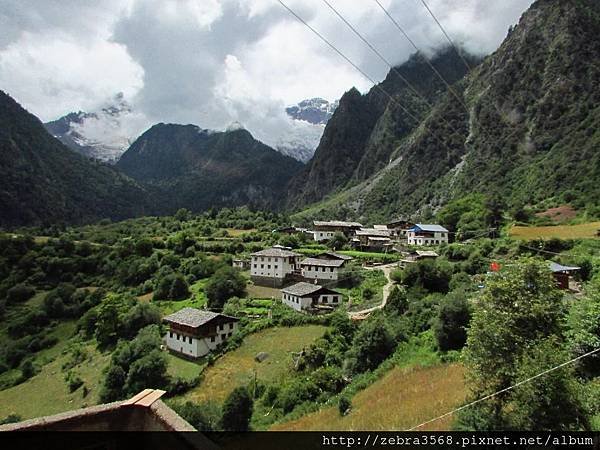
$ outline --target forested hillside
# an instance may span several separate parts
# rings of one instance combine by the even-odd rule
[[[253,138],[249,132],[242,129],[219,132],[203,130],[193,125],[157,124],[138,138],[119,160],[117,167],[141,182],[149,183],[164,191],[168,197],[171,207],[184,207],[198,212],[213,207],[249,205],[255,207],[277,210],[285,197],[285,186],[289,179],[303,167],[301,163],[290,157],[283,155]]]
[[[600,143],[600,69],[595,62],[600,54],[600,4],[591,0],[571,0],[559,1],[539,0],[526,12],[498,50],[488,57],[452,88],[461,101],[449,93],[440,99],[417,129],[407,138],[401,121],[391,120],[379,133],[389,135],[391,164],[382,171],[366,171],[372,178],[354,188],[351,196],[344,197],[343,189],[328,185],[315,196],[305,196],[306,200],[316,200],[327,194],[333,196],[323,209],[313,208],[319,214],[337,212],[349,216],[379,220],[398,214],[411,214],[434,210],[454,199],[458,199],[474,192],[501,199],[505,207],[516,207],[548,200],[558,203],[571,201],[577,207],[595,207],[599,193],[600,157],[597,150]],[[325,132],[325,137],[342,133],[346,122],[339,126],[334,115]],[[345,173],[355,173],[362,165],[356,164]],[[355,159],[371,154],[364,149]],[[358,96],[355,103],[369,97]]]
[[[93,162],[65,147],[61,142],[49,135],[39,120],[25,110],[8,95],[0,90],[0,226],[8,226],[62,222],[89,222],[104,218],[119,219],[153,213],[155,197],[135,181],[104,164]]]
[[[305,169],[291,182],[289,205],[298,206],[320,200],[325,195],[345,186],[351,185],[368,178],[376,171],[385,167],[400,142],[407,137],[419,124],[415,119],[424,119],[430,112],[430,108],[445,92],[446,86],[435,74],[421,55],[413,55],[407,62],[389,72],[385,80],[377,87],[372,88],[367,94],[363,95],[353,88],[344,94],[337,109],[327,125],[319,146]],[[466,70],[460,58],[453,50],[446,48],[433,57],[431,63],[449,82],[453,83],[465,76]],[[476,64],[477,58],[464,55],[472,64]],[[394,96],[393,102],[387,94]]]

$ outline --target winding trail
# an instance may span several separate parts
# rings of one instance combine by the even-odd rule
[[[393,282],[391,279],[391,274],[392,270],[398,268],[398,262],[388,264],[369,268],[367,270],[382,270],[387,280],[386,284],[383,288],[383,298],[382,303],[378,305],[373,307],[358,311],[348,312],[350,319],[357,320],[361,320],[366,318],[371,312],[382,309],[384,308],[386,304],[393,286]]]

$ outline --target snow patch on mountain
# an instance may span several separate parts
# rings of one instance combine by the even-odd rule
[[[149,122],[144,114],[134,111],[130,105],[124,98],[123,94],[117,94],[116,96],[96,111],[71,113],[45,125],[48,131],[70,148],[88,157],[111,163],[115,163],[137,137],[149,126]]]
[[[333,114],[339,103],[338,101],[332,102],[316,97],[318,98],[307,99],[300,102],[296,105],[290,106],[286,108],[286,113],[291,117],[297,120],[300,120],[315,124],[325,125]]]

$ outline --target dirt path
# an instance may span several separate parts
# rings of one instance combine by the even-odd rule
[[[351,312],[348,313],[351,319],[361,319],[365,318],[372,312],[376,310],[382,309],[385,307],[388,298],[393,287],[393,282],[391,279],[391,272],[398,267],[397,263],[393,263],[384,265],[371,268],[368,270],[382,270],[387,280],[386,284],[383,288],[383,298],[382,303],[374,307],[368,308],[363,310]]]

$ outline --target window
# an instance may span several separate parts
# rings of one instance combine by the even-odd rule
[[[322,299],[323,299],[323,303],[328,303],[328,296],[323,296]]]
[[[232,323],[229,324],[229,328],[231,331],[234,327],[234,324]]]
[[[256,264],[254,264],[254,268],[256,269],[258,265]]]
[[[267,269],[271,269],[271,265],[269,264],[267,267]]]
[[[278,269],[278,265],[274,265],[274,267],[273,265],[274,269]]]
[[[169,333],[169,337],[172,338],[173,338],[173,332],[170,331]]]
[[[338,296],[332,296],[332,301],[333,303],[337,303],[338,301]]]
[[[260,268],[263,269],[264,269],[264,263],[263,265],[262,263]]]
[[[210,339],[211,342],[215,342],[215,336],[212,336]]]

